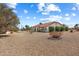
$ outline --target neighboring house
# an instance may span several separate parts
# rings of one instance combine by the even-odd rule
[[[58,22],[54,22],[56,21],[52,22],[42,24],[38,24],[32,27],[32,30],[38,32],[36,31],[45,32],[49,32],[49,27],[60,26],[64,25]]]

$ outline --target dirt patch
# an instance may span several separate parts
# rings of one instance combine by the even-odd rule
[[[46,56],[52,56],[56,55],[59,56],[57,55],[64,56],[62,55],[69,56],[74,55],[75,56],[79,55],[79,32],[72,32],[74,33],[67,32],[63,32],[62,39],[58,40],[50,40],[48,39],[49,35],[48,33],[38,33],[36,32],[31,34],[28,32],[21,32],[17,33],[14,33],[10,35],[12,36],[0,38],[0,55],[15,55],[13,56],[18,55],[22,55],[29,56],[27,55],[38,56],[43,56],[41,55]]]

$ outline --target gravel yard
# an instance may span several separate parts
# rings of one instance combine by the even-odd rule
[[[4,55],[9,56],[74,56],[72,55],[77,56],[79,56],[79,32],[72,32],[74,33],[67,32],[63,32],[62,39],[58,40],[48,39],[49,35],[48,33],[42,33],[36,32],[31,34],[28,32],[17,32],[19,33],[14,33],[12,34],[8,37],[0,37],[0,55],[6,56]]]

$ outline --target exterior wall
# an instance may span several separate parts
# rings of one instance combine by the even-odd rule
[[[32,28],[32,30],[38,32],[40,30],[42,32],[48,32],[48,27],[46,28],[39,28],[35,27],[37,28]]]

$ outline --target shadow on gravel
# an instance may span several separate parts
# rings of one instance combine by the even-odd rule
[[[3,37],[9,37],[11,35],[5,34],[0,34],[0,38]]]

